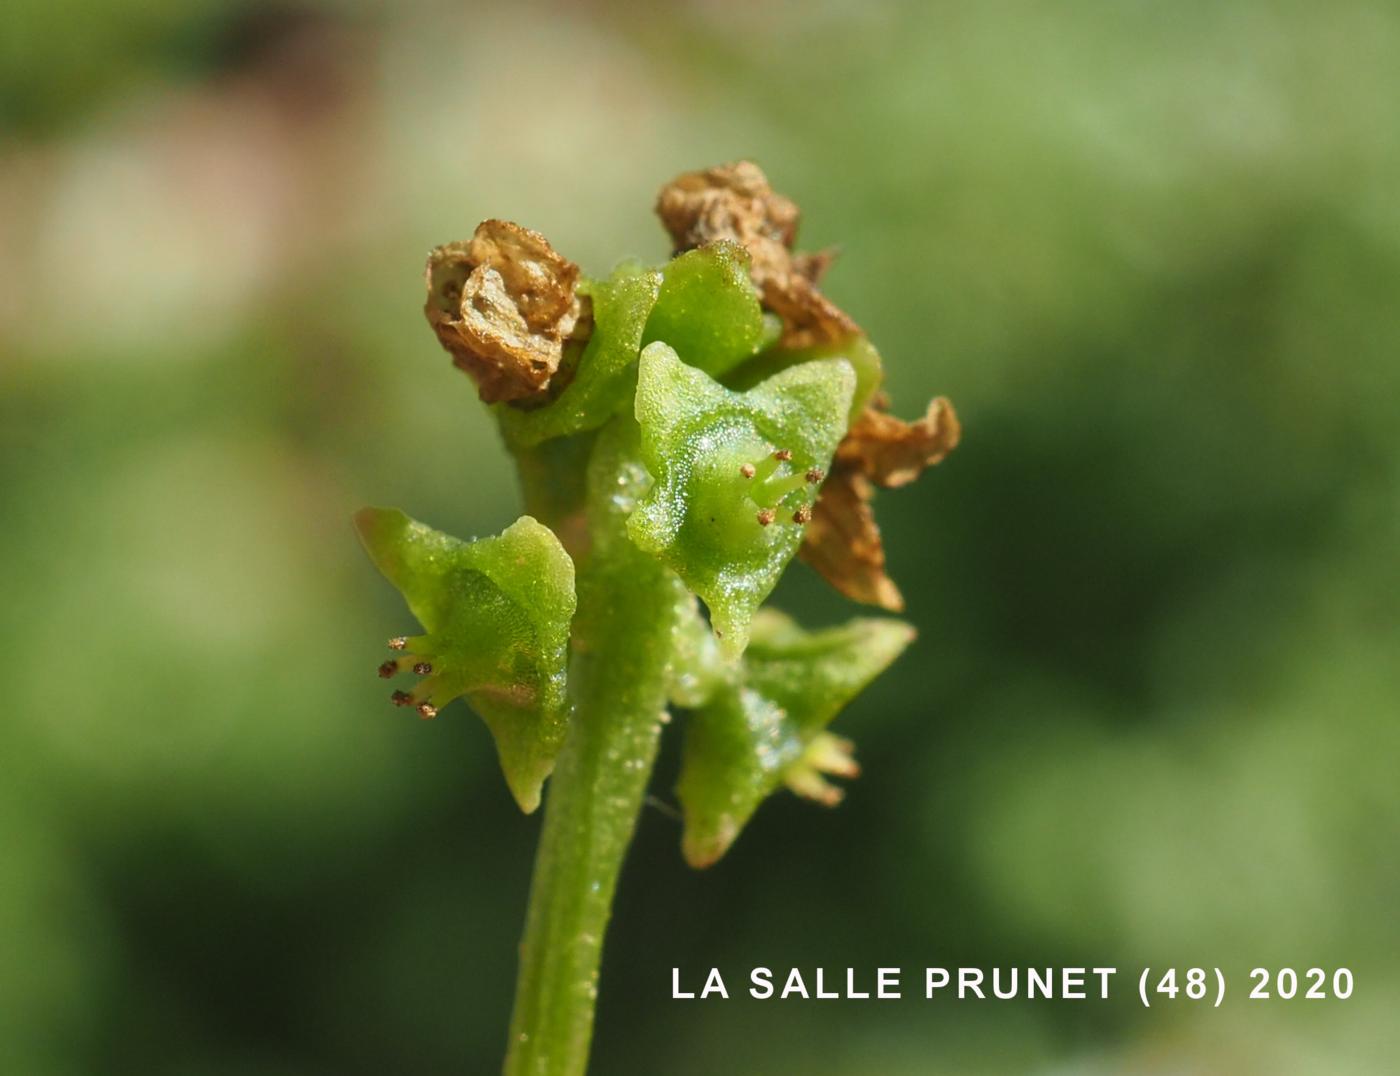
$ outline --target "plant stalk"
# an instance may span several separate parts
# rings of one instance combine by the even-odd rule
[[[632,837],[654,763],[667,699],[667,681],[682,593],[673,573],[635,548],[622,531],[617,498],[620,484],[637,481],[638,468],[626,457],[635,432],[627,427],[606,430],[590,468],[588,512],[591,543],[580,569],[569,686],[574,703],[569,734],[547,788],[545,811],[520,954],[519,975],[504,1072],[508,1076],[581,1076],[586,1071],[598,985],[600,958],[618,875]],[[522,480],[531,483],[530,471],[522,465]]]

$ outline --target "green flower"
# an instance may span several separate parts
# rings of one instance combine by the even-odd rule
[[[662,288],[645,330],[644,343],[666,342],[685,362],[717,378],[755,354],[769,336],[756,290],[749,277],[749,253],[739,244],[723,240],[679,255],[664,267]]]
[[[684,813],[683,853],[693,867],[706,867],[722,857],[761,802],[781,785],[827,805],[835,805],[843,795],[824,775],[854,776],[858,773],[849,742],[824,731],[838,712],[898,657],[915,636],[911,626],[892,619],[856,619],[841,627],[808,633],[780,613],[765,609],[753,621],[752,638],[739,673],[687,717],[682,769],[677,789]]]
[[[799,364],[821,359],[842,358],[849,362],[855,371],[856,383],[850,410],[850,421],[854,421],[876,394],[883,380],[882,360],[877,350],[865,335],[854,335],[836,343],[824,343],[797,349],[774,347],[737,367],[723,378],[725,385],[737,389],[748,389],[779,372]]]
[[[411,691],[395,691],[392,700],[430,718],[455,698],[464,697],[490,727],[510,791],[527,814],[539,806],[542,783],[551,772],[567,728],[566,672],[570,626],[575,610],[574,565],[551,530],[525,515],[499,535],[466,543],[413,520],[397,509],[364,508],[355,516],[356,527],[370,558],[402,595],[426,634],[390,640],[390,648],[403,654],[379,667],[383,677],[410,670],[422,677]]]
[[[802,527],[811,517],[811,503],[846,426],[855,380],[851,365],[842,359],[815,360],[786,369],[746,392],[729,391],[704,372],[682,362],[666,343],[649,344],[640,357],[635,413],[641,429],[641,456],[655,483],[628,520],[628,532],[638,547],[662,557],[709,607],[712,624],[728,658],[744,652],[751,619],[802,542]]]
[[[520,446],[532,446],[546,440],[595,429],[629,404],[635,388],[635,366],[645,330],[662,286],[662,273],[629,261],[618,267],[607,280],[587,280],[579,286],[580,293],[590,297],[594,327],[571,381],[551,403],[528,410],[501,404],[496,410],[509,441]]]

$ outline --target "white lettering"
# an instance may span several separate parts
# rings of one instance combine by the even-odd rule
[[[1019,970],[1015,968],[1009,969],[1010,984],[1008,989],[1003,989],[1002,984],[1003,968],[994,968],[992,974],[992,987],[994,995],[999,999],[1011,999],[1017,996],[1019,984]]]
[[[810,997],[799,969],[793,968],[790,973],[780,996],[784,1000],[796,992],[805,999]]]

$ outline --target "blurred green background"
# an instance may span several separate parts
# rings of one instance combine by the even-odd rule
[[[1392,3],[751,4],[240,4],[225,0],[9,0],[0,16],[0,630],[9,669],[0,751],[0,1071],[24,1075],[490,1073],[499,1063],[537,821],[514,811],[480,722],[458,707],[433,724],[405,720],[374,675],[385,637],[412,622],[357,549],[347,518],[361,503],[390,503],[462,536],[497,531],[519,512],[511,473],[486,416],[421,319],[424,252],[492,215],[524,221],[595,273],[627,254],[666,254],[650,205],[658,185],[680,170],[750,155],[805,209],[804,246],[842,245],[828,288],[883,348],[897,411],[916,415],[933,392],[952,396],[967,428],[963,447],[915,488],[879,498],[887,543],[921,640],[836,726],[857,740],[866,773],[837,812],[776,798],[712,872],[689,873],[665,806],[646,810],[624,877],[605,964],[594,1072],[609,1074],[1394,1073],[1400,983],[1400,10]],[[955,965],[1118,965],[1123,996],[1109,1003],[671,1002],[669,969]],[[1142,966],[1221,966],[1233,977],[1227,1003],[1138,1006],[1128,987]],[[1356,993],[1347,1001],[1245,1001],[1251,966],[1352,967]],[[812,623],[857,611],[795,567],[778,602]],[[654,792],[672,802],[673,735]]]

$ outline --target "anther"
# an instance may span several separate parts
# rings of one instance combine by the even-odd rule
[[[756,469],[754,465],[750,463],[745,463],[740,468],[740,474],[747,479],[752,479],[756,473]]]
[[[426,662],[418,662],[413,667],[413,673],[420,675],[429,675],[432,671],[432,667],[430,663]]]
[[[812,518],[812,510],[810,506],[804,505],[795,510],[793,517],[793,522],[800,525],[804,525],[810,522]]]
[[[790,449],[779,449],[773,453],[773,459],[780,462],[789,462],[792,458],[792,453]]]
[[[405,649],[407,644],[407,637],[402,636],[391,638],[388,642],[388,647],[392,650],[400,651]]]
[[[395,706],[407,706],[412,704],[412,698],[409,693],[400,690],[392,693],[391,700]]]
[[[773,523],[776,518],[776,513],[774,509],[768,508],[761,508],[756,515],[757,522],[762,526],[767,526]]]
[[[825,479],[825,473],[821,468],[813,467],[805,473],[805,480],[810,484],[819,484]]]
[[[417,711],[423,719],[431,719],[436,717],[438,713],[437,708],[426,702],[417,705]]]
[[[398,665],[396,661],[390,660],[382,663],[378,668],[378,674],[380,678],[388,679],[395,675],[398,670]]]

